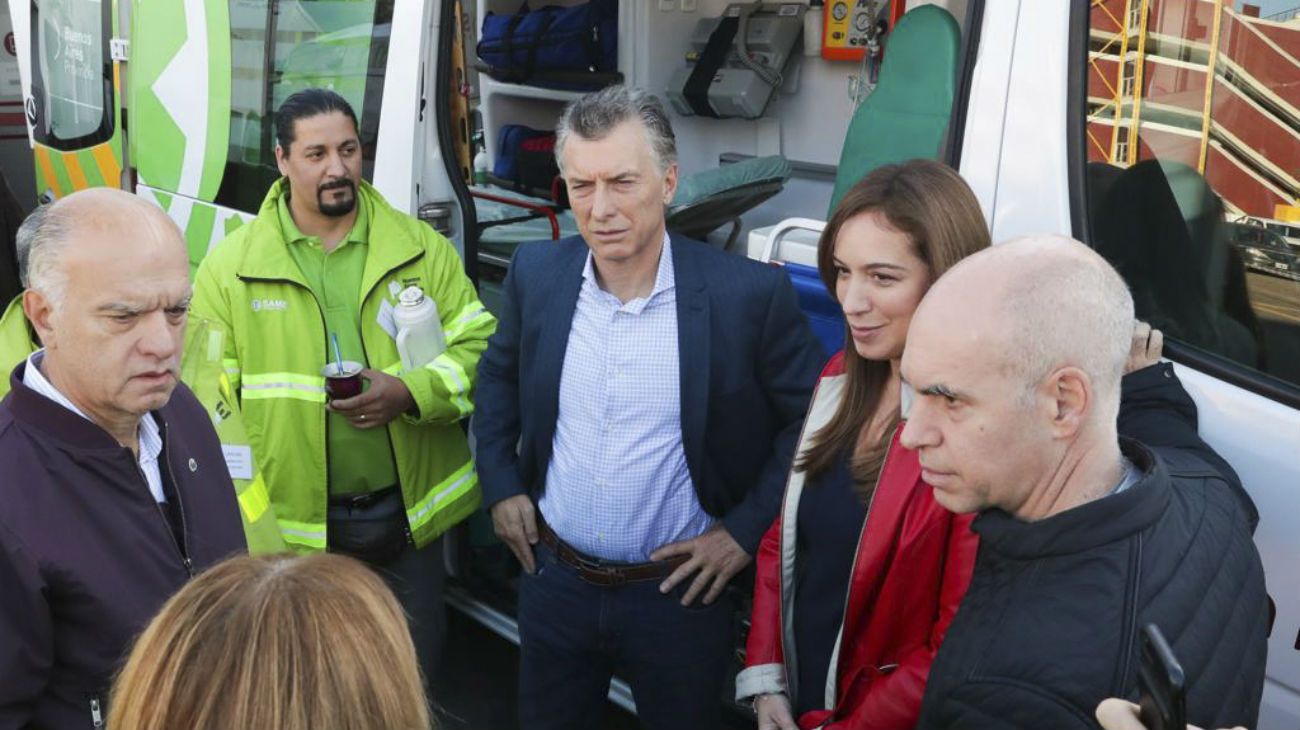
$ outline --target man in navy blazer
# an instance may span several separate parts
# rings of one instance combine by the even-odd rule
[[[803,418],[823,357],[786,277],[776,269],[665,232],[664,212],[677,184],[676,150],[671,127],[658,99],[639,90],[612,86],[571,103],[560,119],[555,150],[582,236],[519,247],[505,283],[505,299],[497,330],[480,362],[475,427],[478,475],[498,534],[524,566],[519,595],[521,726],[530,729],[600,727],[610,678],[616,672],[629,681],[643,726],[654,728],[714,728],[720,726],[734,606],[719,598],[730,579],[746,566],[778,510],[789,454]]]

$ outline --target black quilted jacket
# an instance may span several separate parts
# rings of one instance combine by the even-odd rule
[[[982,538],[972,583],[933,666],[922,708],[921,728],[1097,728],[1093,710],[1105,696],[1136,698],[1141,626],[1154,621],[1169,640],[1187,676],[1187,715],[1189,722],[1207,728],[1255,726],[1264,678],[1268,613],[1262,565],[1251,536],[1258,515],[1231,468],[1196,436],[1196,408],[1166,363],[1126,378],[1124,433],[1137,435],[1142,442],[1122,441],[1123,451],[1145,475],[1129,489],[1034,523],[1021,522],[998,510],[982,513],[973,525]]]

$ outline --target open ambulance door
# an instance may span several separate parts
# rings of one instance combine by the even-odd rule
[[[1276,219],[1299,213],[1300,182],[1289,171],[1300,152],[1300,62],[1284,49],[1300,47],[1300,24],[1262,17],[1236,3],[1202,0],[1075,0],[1051,4],[1036,0],[999,0],[986,3],[981,52],[972,83],[960,169],[982,202],[995,241],[1044,231],[1071,235],[1092,245],[1126,275],[1139,315],[1166,331],[1166,353],[1198,406],[1200,434],[1234,467],[1258,508],[1261,520],[1253,537],[1263,560],[1272,613],[1265,684],[1258,729],[1277,730],[1300,727],[1300,589],[1295,558],[1300,552],[1300,274],[1289,262],[1263,256],[1242,217],[1283,230]],[[1284,240],[1279,245],[1300,253],[1300,241]]]
[[[212,247],[257,212],[271,184],[280,176],[275,161],[274,111],[292,93],[310,87],[332,88],[350,102],[358,115],[363,154],[363,175],[398,209],[415,215],[426,202],[446,201],[450,197],[435,131],[430,126],[434,111],[426,89],[439,79],[433,45],[443,3],[387,0],[179,0],[163,3],[133,0],[129,87],[130,155],[137,193],[164,208],[184,232],[194,267]],[[454,204],[437,207],[444,220]]]
[[[37,196],[46,203],[75,191],[96,186],[120,187],[122,167],[122,126],[119,105],[121,94],[119,67],[112,54],[114,30],[117,26],[117,3],[110,0],[9,0],[27,126],[34,159]]]

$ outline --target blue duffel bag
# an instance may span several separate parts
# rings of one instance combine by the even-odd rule
[[[517,191],[549,191],[559,173],[553,150],[555,135],[554,131],[536,130],[523,125],[509,124],[502,126],[499,132],[493,175],[500,180],[497,184],[513,183]]]
[[[488,73],[511,81],[528,82],[545,77],[546,72],[609,73],[617,71],[617,40],[618,0],[591,0],[586,3],[569,7],[549,6],[530,11],[526,1],[515,14],[505,15],[489,12],[484,19],[476,54],[488,68]]]

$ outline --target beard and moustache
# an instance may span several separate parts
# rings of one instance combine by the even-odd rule
[[[356,206],[356,186],[351,180],[344,178],[323,184],[319,187],[317,193],[319,210],[323,215],[331,217],[340,217],[348,215]],[[346,189],[351,194],[335,202],[326,202],[325,195],[329,190]]]

